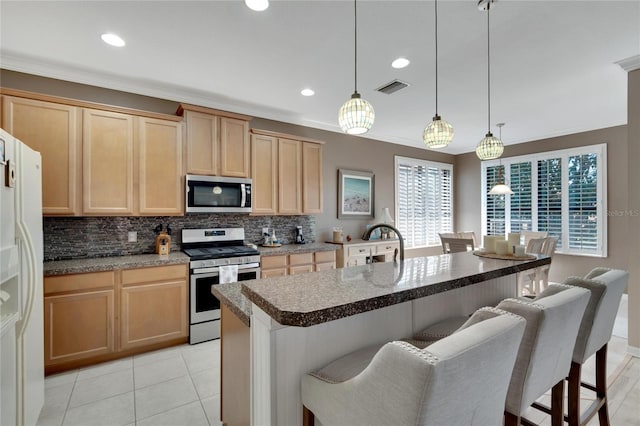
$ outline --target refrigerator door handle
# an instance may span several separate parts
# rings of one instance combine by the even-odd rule
[[[34,249],[31,236],[27,227],[22,222],[18,222],[16,228],[18,236],[20,249],[26,257],[27,263],[27,275],[27,279],[22,281],[27,285],[27,297],[25,301],[23,301],[23,314],[17,324],[16,333],[17,337],[23,335],[31,316],[35,300],[36,267],[35,262]]]

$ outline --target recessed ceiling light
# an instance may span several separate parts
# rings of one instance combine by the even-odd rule
[[[245,0],[245,2],[246,6],[255,11],[262,11],[266,10],[269,6],[269,1],[267,0]]]
[[[392,65],[393,68],[399,69],[404,68],[410,64],[410,62],[408,59],[404,58],[401,57],[394,60],[391,65]]]
[[[306,88],[308,89],[303,89],[300,93],[304,96],[313,96],[315,94],[314,90],[310,89]]]
[[[110,45],[118,47],[122,47],[125,46],[125,41],[120,37],[114,34],[110,33],[106,33],[101,35],[102,40],[106,43]]]

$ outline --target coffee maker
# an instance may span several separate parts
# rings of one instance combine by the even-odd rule
[[[305,244],[305,242],[304,238],[302,234],[302,226],[296,226],[295,235],[295,243],[298,244]]]

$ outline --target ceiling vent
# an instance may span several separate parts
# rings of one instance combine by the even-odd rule
[[[405,88],[409,86],[409,84],[401,81],[399,80],[394,80],[376,89],[376,91],[387,94],[391,94]]]

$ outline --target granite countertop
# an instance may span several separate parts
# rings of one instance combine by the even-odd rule
[[[273,247],[275,248],[258,246],[261,256],[268,256],[283,255],[304,253],[326,251],[337,251],[341,246],[329,243],[315,242],[317,243],[299,244],[286,244],[279,247]]]
[[[551,258],[539,255],[535,260],[518,261],[483,258],[468,252],[407,259],[399,266],[391,262],[373,264],[306,274],[261,279],[242,282],[242,294],[282,325],[306,327],[346,317],[477,283],[552,263]]]
[[[153,254],[147,254],[123,256],[112,257],[92,258],[76,259],[44,262],[44,266],[43,271],[45,276],[107,271],[118,269],[128,269],[141,267],[171,265],[174,264],[187,264],[190,258],[180,251],[176,251],[164,256]]]
[[[235,283],[221,284],[212,286],[211,292],[215,296],[237,316],[245,325],[250,326],[251,308],[251,303],[241,292],[241,283],[237,282]]]

